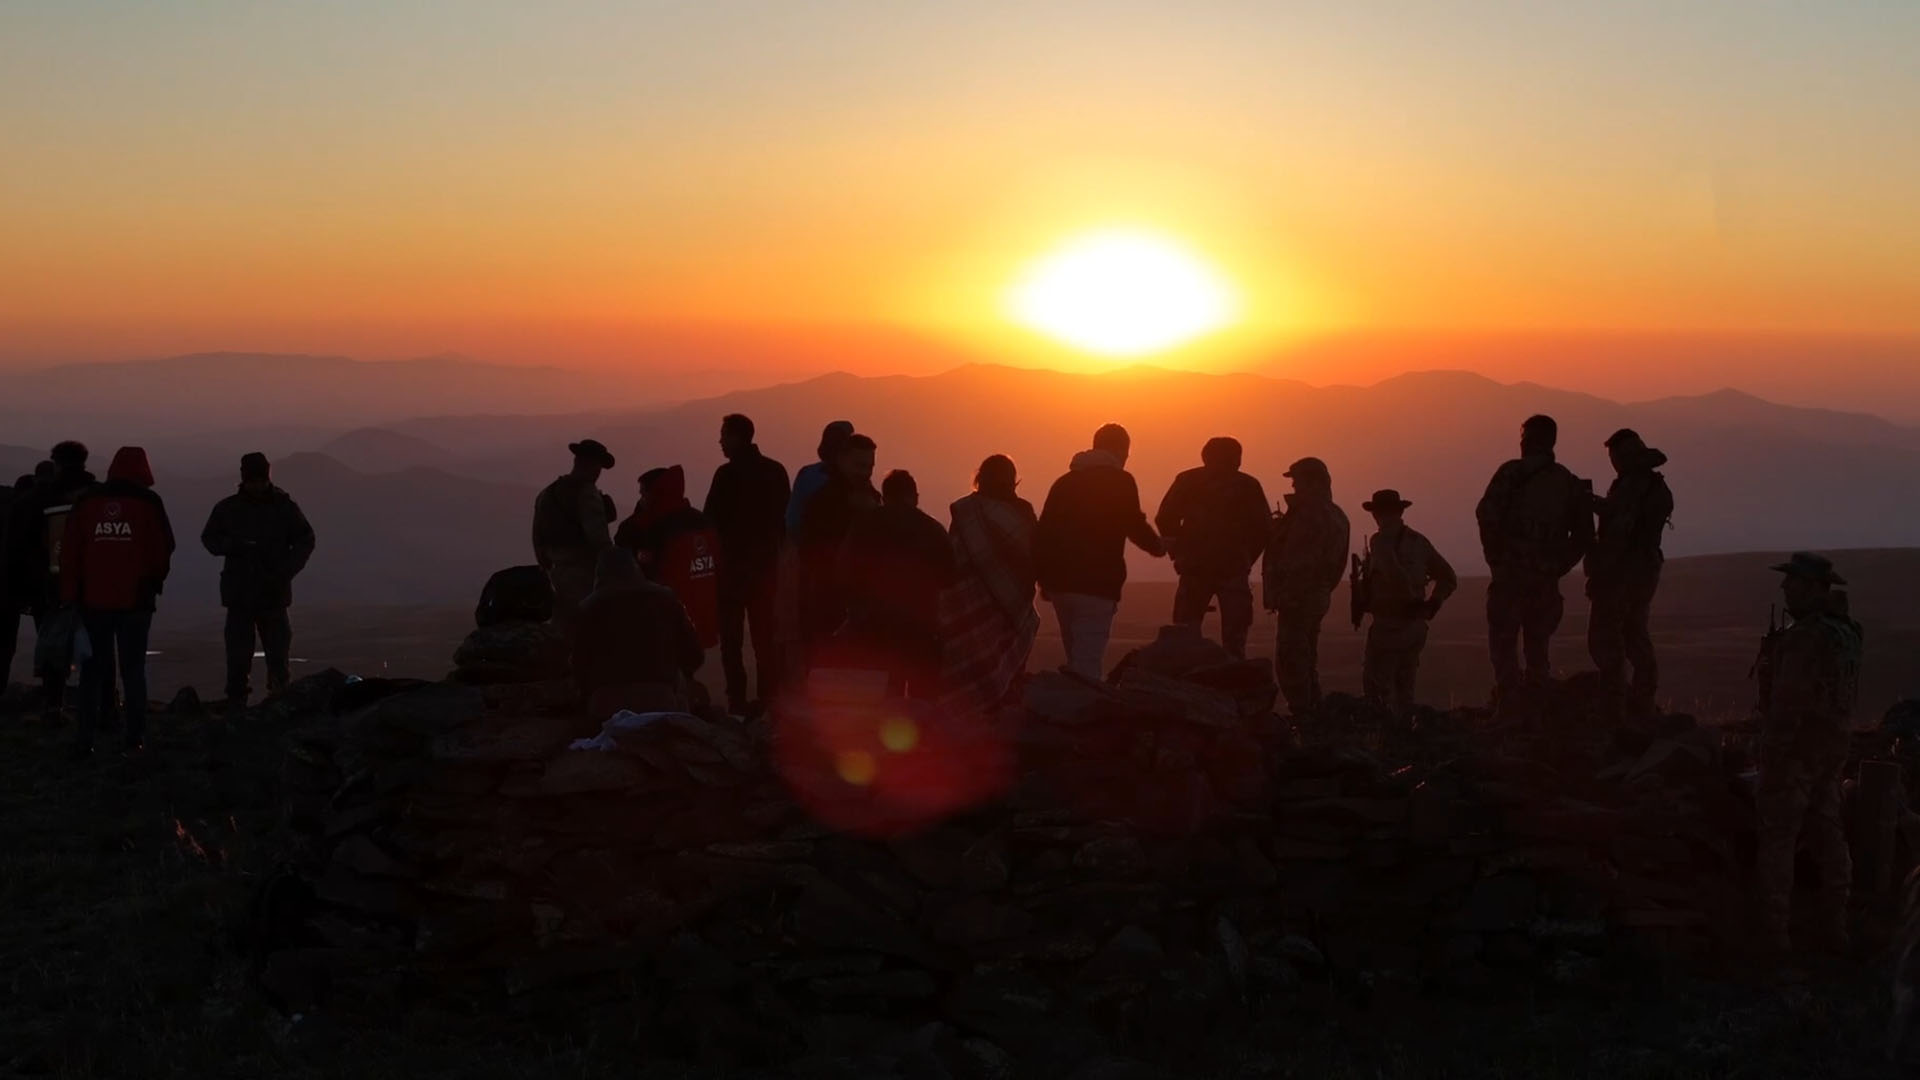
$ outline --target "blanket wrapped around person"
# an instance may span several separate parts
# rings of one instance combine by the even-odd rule
[[[1030,503],[1012,494],[1010,484],[996,491],[980,490],[951,504],[951,531],[958,580],[941,598],[941,626],[944,645],[944,706],[953,710],[985,711],[999,704],[1026,669],[1040,623],[1034,604],[1036,588],[1031,547],[1037,518]]]

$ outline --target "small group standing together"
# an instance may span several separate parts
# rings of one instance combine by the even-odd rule
[[[1177,475],[1150,526],[1125,466],[1130,446],[1125,430],[1109,424],[1051,491],[1037,525],[1038,586],[1055,604],[1071,670],[1100,678],[1108,635],[1126,576],[1124,548],[1129,541],[1151,556],[1171,555],[1178,577],[1171,621],[1196,626],[1217,603],[1224,647],[1243,657],[1253,617],[1252,569],[1261,567],[1263,607],[1276,615],[1275,670],[1282,693],[1294,713],[1310,712],[1320,703],[1319,639],[1337,587],[1351,566],[1354,627],[1371,617],[1362,680],[1367,698],[1403,711],[1411,707],[1429,624],[1458,587],[1458,575],[1429,539],[1404,521],[1412,502],[1393,489],[1378,490],[1364,505],[1377,527],[1359,556],[1350,556],[1351,522],[1334,501],[1330,469],[1319,457],[1301,458],[1285,472],[1294,489],[1272,510],[1260,481],[1241,471],[1242,447],[1232,438],[1215,438],[1202,447],[1202,465]],[[1564,614],[1559,581],[1584,562],[1592,606],[1589,646],[1617,712],[1652,710],[1658,673],[1648,623],[1663,559],[1661,538],[1673,511],[1672,494],[1658,468],[1667,460],[1631,430],[1617,431],[1606,443],[1617,477],[1603,498],[1556,461],[1557,424],[1544,415],[1523,424],[1520,457],[1501,467],[1475,510],[1492,578],[1487,613],[1497,701],[1516,709],[1550,676],[1549,643]]]
[[[873,486],[877,444],[844,420],[826,426],[814,461],[790,479],[785,466],[759,451],[752,420],[734,413],[720,423],[723,457],[700,509],[686,499],[681,466],[652,469],[640,478],[640,502],[616,530],[617,507],[596,485],[616,459],[595,439],[571,444],[574,466],[536,498],[533,542],[554,594],[554,614],[570,639],[576,677],[596,716],[621,708],[659,708],[686,701],[707,648],[720,647],[728,712],[756,716],[781,687],[824,664],[885,669],[892,693],[920,698],[959,693],[996,701],[1023,669],[1036,631],[1030,551],[1035,514],[1017,495],[1014,464],[1002,455],[987,459],[978,471],[975,493],[953,504],[952,533],[919,509],[918,483],[907,471],[893,471]],[[750,681],[746,661],[749,640],[756,668]]]
[[[56,444],[48,458],[6,492],[0,522],[0,679],[8,677],[17,645],[20,615],[30,615],[35,627],[34,671],[40,682],[43,713],[50,722],[62,718],[73,666],[81,667],[74,756],[90,756],[96,732],[121,712],[125,747],[138,751],[144,738],[147,703],[146,663],[153,615],[171,569],[176,539],[144,448],[129,446],[118,449],[102,482],[87,467],[89,449],[74,440]],[[240,490],[215,505],[200,538],[209,553],[224,560],[219,589],[225,609],[226,706],[229,712],[245,708],[256,639],[265,655],[270,693],[285,687],[290,677],[292,583],[314,550],[314,531],[290,496],[272,483],[268,458],[252,452],[242,457]],[[116,676],[125,709],[115,709]]]

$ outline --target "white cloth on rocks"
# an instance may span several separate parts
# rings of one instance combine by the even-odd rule
[[[600,733],[594,737],[575,740],[569,744],[569,749],[611,751],[617,749],[619,735],[637,732],[666,718],[673,717],[685,717],[696,721],[700,718],[683,713],[669,712],[638,713],[628,710],[620,710],[607,720]]]

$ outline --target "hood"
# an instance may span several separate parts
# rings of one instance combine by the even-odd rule
[[[154,479],[145,449],[138,447],[128,446],[119,449],[112,460],[107,475],[109,481],[129,482],[150,488],[154,485]]]
[[[644,582],[644,576],[633,553],[625,548],[616,546],[601,551],[596,562],[595,591],[612,591],[637,587]]]
[[[1122,468],[1121,461],[1108,451],[1097,449],[1090,449],[1076,453],[1070,462],[1070,471],[1077,471],[1104,467],[1117,469]]]
[[[655,504],[662,510],[676,510],[688,503],[685,494],[685,474],[682,466],[674,465],[653,474],[642,486],[650,504]]]
[[[1647,448],[1638,463],[1639,467],[1652,471],[1661,467],[1668,463],[1668,456],[1658,449]]]

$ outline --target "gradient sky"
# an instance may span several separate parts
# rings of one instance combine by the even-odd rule
[[[841,0],[679,3],[7,1],[0,26],[0,362],[143,356],[196,349],[298,349],[380,356],[457,350],[488,358],[667,363],[659,335],[741,331],[776,356],[875,328],[999,356],[1037,351],[1003,316],[1002,293],[1024,263],[1081,228],[1138,223],[1179,235],[1240,283],[1250,322],[1205,348],[1229,352],[1331,331],[1690,331],[1920,335],[1920,4],[1912,0],[1541,3],[912,3]]]

